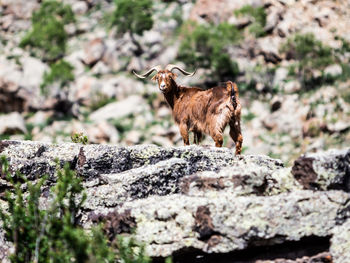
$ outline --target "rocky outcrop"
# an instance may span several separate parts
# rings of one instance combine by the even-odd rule
[[[291,173],[294,175],[295,179],[307,189],[324,190],[337,189],[341,189],[350,193],[350,149],[345,149],[343,150],[339,150],[329,151],[325,153],[307,154],[300,157],[296,160]]]
[[[330,251],[331,252],[335,262],[349,262],[350,260],[350,220],[347,220],[347,222],[335,228],[333,232],[332,245]],[[350,213],[348,210],[348,214]]]
[[[261,0],[234,1],[230,0],[181,0],[175,1],[155,0],[152,15],[154,20],[153,27],[139,35],[119,34],[110,19],[116,7],[113,0],[63,0],[64,4],[70,5],[75,15],[75,22],[66,25],[65,29],[68,35],[66,51],[62,58],[73,66],[74,79],[62,87],[55,82],[44,89],[40,88],[45,74],[50,72],[50,62],[41,60],[42,56],[35,58],[32,47],[21,48],[20,42],[32,29],[31,17],[42,5],[43,1],[31,0],[1,0],[0,8],[0,114],[16,112],[21,114],[27,129],[0,129],[0,138],[38,140],[48,142],[68,142],[72,133],[82,133],[88,137],[90,142],[126,145],[143,144],[156,144],[164,147],[182,145],[182,139],[171,117],[171,110],[166,104],[155,83],[138,80],[131,71],[144,72],[153,66],[177,63],[188,70],[192,70],[194,65],[178,58],[188,33],[186,29],[192,20],[202,25],[225,23],[237,26],[234,34],[237,41],[228,41],[223,51],[240,68],[237,78],[231,77],[238,85],[242,107],[242,124],[244,128],[245,154],[271,154],[290,165],[300,153],[312,152],[331,147],[342,147],[342,143],[350,138],[350,110],[348,74],[349,52],[350,3],[344,0],[330,1]],[[318,56],[326,65],[320,67],[315,65],[306,71],[299,69],[299,64],[309,67],[290,52],[283,51],[287,41],[295,42],[294,36],[312,33],[332,54],[330,61],[322,55]],[[209,67],[198,61],[197,74],[190,78],[179,76],[179,84],[207,88],[214,86],[212,74],[225,80],[222,70],[215,70],[218,66],[213,63]],[[41,124],[31,122],[32,115],[41,112]],[[309,79],[309,74],[313,79],[308,89],[303,78]],[[197,52],[209,48],[198,42]],[[214,144],[208,135],[203,144]],[[234,145],[230,139],[225,141],[227,148]],[[319,47],[315,42],[310,50],[318,51]],[[191,48],[188,55],[192,58],[196,52]],[[209,39],[203,43],[211,43]]]
[[[210,262],[214,257],[230,263],[230,258],[237,258],[238,262],[333,262],[342,262],[350,256],[348,248],[349,237],[348,228],[350,220],[350,196],[348,187],[331,187],[336,182],[338,186],[349,181],[348,164],[348,150],[334,151],[300,157],[292,168],[285,167],[281,161],[264,156],[254,155],[234,156],[232,149],[194,146],[164,148],[152,145],[143,145],[128,147],[120,147],[108,145],[52,144],[27,141],[0,141],[0,154],[8,157],[11,172],[20,171],[29,179],[34,181],[45,173],[49,175],[48,184],[54,184],[57,161],[61,165],[68,162],[84,180],[87,195],[87,199],[82,212],[82,224],[87,228],[93,224],[104,220],[106,233],[112,241],[119,234],[128,235],[132,232],[136,239],[144,243],[148,254],[157,260],[172,255],[176,262],[195,262],[198,256]],[[10,246],[6,247],[4,239],[0,234],[0,241],[3,245],[0,253],[6,254]],[[312,174],[313,182],[305,180],[299,179],[308,174]],[[310,189],[310,185],[316,185],[318,179],[323,182],[320,187]],[[5,191],[7,184],[2,178],[0,191]],[[308,158],[308,163],[301,163],[302,158]],[[5,202],[0,200],[1,207],[6,207]]]

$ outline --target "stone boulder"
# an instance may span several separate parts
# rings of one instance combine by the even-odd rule
[[[83,62],[87,65],[91,66],[97,63],[103,56],[106,49],[105,43],[104,43],[103,39],[99,38],[97,38],[92,40],[85,46],[84,51],[84,53]]]
[[[204,20],[208,22],[220,23],[225,21],[233,15],[233,11],[241,8],[246,5],[261,6],[263,3],[263,1],[259,0],[235,1],[225,0],[209,1],[211,0],[198,0],[192,10],[190,15],[190,19],[198,22],[202,22]]]
[[[324,190],[339,189],[350,192],[350,149],[345,149],[343,150],[332,150],[321,153],[312,153],[303,155],[296,160],[292,169],[292,174],[299,183],[303,185],[305,189]]]
[[[0,118],[0,135],[3,134],[7,134],[26,133],[27,131],[24,119],[18,112],[12,112],[12,113],[5,115],[1,115]]]
[[[261,155],[247,155],[235,156],[233,149],[195,146],[173,147],[164,148],[152,145],[143,145],[124,147],[109,145],[85,145],[69,143],[54,144],[26,141],[5,141],[0,141],[0,154],[6,156],[9,161],[11,172],[19,171],[34,182],[43,174],[49,174],[48,185],[55,184],[56,158],[61,166],[66,162],[83,178],[87,199],[81,212],[81,223],[87,229],[93,224],[103,221],[108,239],[113,240],[117,235],[132,236],[145,245],[146,253],[157,260],[172,256],[175,262],[196,262],[196,258],[201,258],[206,262],[217,260],[221,262],[232,262],[233,258],[240,262],[289,262],[340,262],[349,257],[348,242],[348,227],[350,215],[350,194],[347,187],[349,149],[302,156],[310,159],[294,168],[286,168],[281,161]],[[8,254],[12,244],[7,243],[0,230],[1,253]],[[307,184],[299,178],[310,173],[318,175]],[[7,186],[3,178],[0,182],[0,196]],[[311,182],[319,183],[320,187],[310,188]],[[0,207],[6,207],[5,202],[0,200]],[[43,193],[42,200],[48,198]]]
[[[333,237],[331,240],[332,245],[330,251],[334,258],[334,262],[350,262],[350,220],[347,220],[346,223],[335,228],[333,232]],[[350,213],[349,210],[348,213]]]
[[[97,122],[104,120],[113,119],[118,119],[126,117],[130,115],[131,114],[138,114],[145,111],[146,106],[147,106],[142,97],[136,95],[132,95],[125,99],[117,102],[110,103],[102,107],[95,111],[89,116],[92,121]]]

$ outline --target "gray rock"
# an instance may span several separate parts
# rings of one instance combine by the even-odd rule
[[[238,16],[233,15],[228,19],[228,23],[236,26],[241,29],[252,23],[252,19],[250,17],[242,16],[236,17]]]
[[[154,135],[154,136],[151,137],[151,143],[154,144],[164,147],[169,147],[173,146],[173,142],[168,138],[167,137]]]
[[[77,78],[83,74],[85,70],[85,66],[83,62],[82,61],[82,57],[84,57],[84,50],[80,50],[73,52],[64,58],[66,59],[65,60],[71,64],[74,68],[74,74],[76,77]]]
[[[260,119],[266,128],[283,133],[287,133],[293,138],[299,138],[302,134],[302,125],[303,127],[302,119],[305,119],[309,109],[309,106],[301,105],[298,95],[294,94],[282,96],[281,95],[274,97],[271,101],[271,109],[272,113],[266,117]],[[259,116],[260,114],[256,115]]]
[[[335,263],[336,262],[340,262],[338,263],[345,262],[350,262],[350,220],[347,220],[345,223],[337,227],[333,230],[333,236],[331,240],[331,242],[330,251],[333,257]],[[348,211],[348,214],[350,214],[350,211]]]
[[[258,260],[254,262],[257,263],[332,263],[332,257],[330,253],[328,252],[323,252],[316,254],[318,255],[310,256],[306,256],[300,257],[298,255],[298,251],[295,252],[290,254],[289,252],[288,257],[289,258],[278,258],[274,260]],[[301,250],[309,250],[305,248],[305,244],[304,246],[300,245],[302,246]],[[309,242],[313,242],[313,240],[309,241],[305,241],[306,245]],[[277,251],[274,252],[278,255],[282,254]],[[294,258],[294,254],[298,256],[298,258]],[[290,255],[292,254],[293,256]],[[292,258],[293,258],[293,259],[289,259]]]
[[[150,31],[146,31],[143,35],[142,42],[147,45],[150,46],[155,45],[153,44],[161,43],[163,40],[163,38],[160,32],[151,30]]]
[[[87,128],[87,136],[89,140],[90,143],[110,143],[115,144],[119,142],[120,137],[117,129],[111,124],[105,121],[102,121],[98,123]]]
[[[268,197],[264,196],[237,196],[231,193],[209,194],[199,197],[182,195],[178,194],[164,197],[155,196],[140,200],[124,203],[122,208],[117,209],[107,217],[109,221],[114,221],[129,210],[129,220],[135,222],[135,237],[146,244],[146,251],[149,255],[165,257],[177,252],[179,253],[188,249],[198,249],[208,253],[225,253],[244,249],[248,247],[278,244],[288,241],[296,241],[306,236],[315,236],[324,237],[330,235],[340,213],[346,210],[350,199],[350,195],[341,191],[327,192],[315,192],[302,190]],[[112,230],[117,232],[119,226]]]
[[[1,85],[0,94],[0,112],[6,113],[16,111],[23,111],[25,108],[26,101],[23,97],[18,94],[19,88],[17,83],[6,81],[8,80],[0,79],[0,87]]]
[[[288,75],[288,69],[283,67],[280,67],[276,70],[275,75],[273,82],[273,85],[281,85],[281,82],[285,81]]]
[[[26,133],[27,131],[24,119],[18,112],[12,112],[12,113],[5,115],[1,115],[0,118],[0,134],[7,134]]]
[[[102,94],[99,90],[98,84],[97,86],[98,81],[96,78],[88,76],[83,76],[76,79],[76,83],[75,83],[73,92],[75,100],[80,101],[85,105],[90,105],[94,101],[98,101],[98,95]]]
[[[140,143],[141,137],[142,137],[142,133],[139,131],[137,130],[133,130],[129,132],[128,133],[126,136],[125,140],[128,145],[134,145]]]
[[[327,124],[327,128],[328,128],[330,132],[337,132],[339,133],[348,131],[350,128],[350,123],[347,121],[343,121],[341,120],[334,123],[329,123]]]
[[[127,71],[130,72],[134,70],[135,71],[140,71],[144,68],[145,60],[141,57],[137,57],[135,56],[131,58],[129,63],[127,67]]]
[[[261,6],[263,5],[263,1],[259,0],[248,0],[243,2],[239,1],[221,0],[223,1],[211,1],[201,0],[197,1],[191,11],[190,19],[198,22],[202,22],[204,21],[218,23],[222,22],[228,19],[233,14],[234,10],[242,8],[244,5]]]
[[[83,177],[87,179],[95,178],[102,174],[111,174],[118,173],[148,165],[153,165],[161,161],[169,160],[173,158],[180,158],[191,164],[191,173],[202,171],[217,171],[226,166],[239,166],[239,162],[243,165],[258,164],[265,166],[269,169],[279,168],[283,167],[281,161],[272,159],[266,156],[234,156],[233,150],[225,148],[203,147],[194,146],[161,148],[153,145],[143,145],[128,147],[120,147],[108,145],[82,145],[70,143],[63,143],[58,145],[46,143],[25,141],[7,141],[5,140],[0,143],[0,154],[5,155],[10,159],[12,170],[19,170],[30,177],[35,175],[34,172],[43,172],[53,176],[56,168],[55,161],[57,157],[61,163],[66,162],[72,163]],[[179,175],[183,176],[184,172]]]
[[[123,75],[119,75],[105,81],[108,83],[105,85],[109,85],[107,84],[114,86],[109,89],[113,89],[117,98],[126,98],[132,95],[138,94],[142,94],[147,86],[143,85],[143,83],[135,79],[137,78],[131,78],[127,76]]]
[[[82,179],[88,196],[82,211],[81,223],[87,228],[92,224],[101,220],[106,220],[105,230],[111,240],[117,234],[127,235],[133,234],[136,239],[145,244],[146,252],[153,257],[162,257],[191,253],[217,253],[221,254],[249,249],[258,246],[271,246],[288,242],[299,242],[310,237],[332,239],[331,253],[339,263],[350,254],[347,250],[347,231],[350,214],[350,194],[344,191],[329,190],[325,191],[301,190],[302,186],[294,179],[295,173],[284,167],[281,161],[261,155],[249,155],[235,156],[232,149],[194,146],[164,148],[151,145],[143,145],[128,147],[120,147],[109,145],[85,145],[69,143],[55,144],[25,141],[9,141],[5,140],[0,142],[0,154],[8,157],[11,172],[20,171],[30,180],[35,181],[40,175],[49,174],[48,185],[55,184],[56,158],[61,166],[67,161]],[[332,179],[334,174],[344,175],[345,154],[327,153],[314,158],[315,171],[323,171],[323,181],[329,175]],[[329,258],[330,254],[322,254],[302,258],[312,263],[311,259]],[[11,246],[6,244],[0,231],[0,245],[7,254]],[[0,193],[7,184],[2,179]],[[0,200],[0,206],[7,206]]]
[[[301,90],[301,83],[297,80],[293,80],[288,82],[283,85],[283,88],[286,93],[288,93],[292,94],[297,92]]]
[[[262,38],[258,39],[258,54],[263,55],[266,62],[270,62],[275,64],[281,61],[282,60],[279,53],[279,49],[281,42],[281,40],[277,38],[269,37],[264,37],[266,38]]]
[[[24,64],[24,72],[22,72],[21,67],[12,60],[9,60],[1,56],[0,58],[0,111],[5,113],[15,111],[23,112],[29,110],[29,108],[34,109],[38,109],[43,105],[40,96],[39,84],[42,82],[39,79],[46,67],[40,61],[28,57],[21,60]],[[39,77],[29,75],[32,74],[39,74]],[[38,69],[33,69],[30,67],[35,67],[38,66]]]
[[[4,30],[8,30],[11,26],[13,24],[14,20],[15,19],[13,14],[9,14],[7,15],[1,16],[0,19],[1,28]]]
[[[273,31],[276,27],[279,22],[284,10],[281,8],[272,7],[267,15],[266,20],[266,24],[264,28],[265,31],[268,32]]]
[[[38,111],[31,117],[27,120],[27,123],[31,124],[35,126],[44,125],[47,121],[47,120],[53,116],[53,112],[50,112]]]
[[[87,12],[88,8],[88,6],[86,2],[87,1],[77,1],[72,4],[72,11],[77,14],[80,15],[81,15]]]
[[[252,194],[259,195],[273,195],[294,190],[301,189],[301,187],[294,179],[290,172],[290,168],[284,168],[277,166],[263,166],[249,162],[248,155],[245,160],[242,160],[234,165],[229,167],[223,168],[218,172],[209,171],[201,172],[188,176],[181,181],[181,192],[182,192],[191,196],[199,196],[209,192],[230,192],[234,193],[238,196],[248,195]]]
[[[342,74],[342,67],[340,65],[336,64],[332,65],[330,65],[325,68],[324,73],[326,75],[330,75],[328,76],[334,77],[338,76]]]
[[[102,75],[110,73],[110,69],[104,62],[100,61],[98,62],[97,62],[95,66],[92,68],[91,72],[96,75]]]
[[[38,59],[31,57],[23,57],[22,59],[21,57],[21,62],[23,69],[23,77],[20,83],[20,85],[27,87],[39,87],[43,80],[43,76],[46,70],[47,72],[49,67]]]
[[[140,96],[133,95],[121,101],[110,103],[94,112],[89,116],[92,121],[97,122],[104,120],[113,119],[119,119],[127,116],[131,114],[137,114],[145,110],[146,104]]]
[[[33,0],[24,1],[24,2],[20,0],[3,0],[0,4],[6,7],[6,13],[14,15],[17,19],[28,19],[32,16],[32,12],[38,7],[38,5],[37,1]]]
[[[310,153],[303,155],[296,160],[292,169],[292,174],[299,183],[303,185],[305,189],[329,190],[332,189],[341,189],[348,192],[350,191],[350,149],[344,149],[342,150],[331,150],[319,153]]]
[[[100,60],[103,56],[106,49],[103,39],[99,38],[98,38],[91,40],[85,47],[84,51],[83,62],[88,65],[93,65]]]

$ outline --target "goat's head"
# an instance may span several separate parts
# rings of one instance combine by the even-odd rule
[[[164,93],[165,93],[169,92],[172,88],[172,81],[176,80],[177,75],[175,73],[171,72],[176,69],[180,71],[182,73],[187,76],[192,76],[194,75],[196,71],[192,73],[186,71],[175,65],[169,64],[169,66],[168,64],[164,70],[163,70],[160,65],[153,67],[145,73],[141,75],[139,75],[135,72],[133,70],[133,72],[137,77],[142,78],[146,78],[154,71],[156,71],[156,73],[152,78],[152,80],[157,81],[159,89]]]

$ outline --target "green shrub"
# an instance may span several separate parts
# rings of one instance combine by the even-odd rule
[[[152,28],[153,24],[152,13],[152,4],[153,6],[152,0],[114,0],[116,8],[112,19],[112,23],[117,27],[117,31],[123,34],[128,32],[134,34],[142,35],[143,32]]]
[[[235,13],[236,16],[247,16],[251,17],[252,21],[252,22],[248,27],[249,32],[256,36],[257,37],[261,37],[267,34],[264,29],[264,28],[266,24],[266,18],[267,16],[264,8],[262,7],[254,7],[250,5],[246,5],[240,9],[236,10]]]
[[[342,70],[342,74],[337,78],[343,81],[346,81],[350,79],[350,67],[349,63],[341,63]]]
[[[211,69],[213,81],[220,81],[226,78],[234,79],[237,75],[239,71],[237,63],[232,61],[226,49],[228,45],[235,43],[239,40],[240,36],[238,29],[234,26],[224,23],[217,25],[198,25],[193,23],[189,23],[183,26],[182,35],[183,40],[182,40],[177,58],[185,63],[187,67]]]
[[[153,12],[152,8],[153,4],[152,0],[114,0],[115,6],[116,8],[112,16],[111,21],[112,26],[115,26],[119,34],[129,33],[131,38],[133,42],[137,47],[135,54],[140,55],[143,51],[141,45],[137,41],[133,34],[142,35],[144,31],[151,29],[153,25],[152,12]]]
[[[39,10],[33,13],[32,20],[32,30],[24,36],[20,43],[20,47],[30,46],[34,56],[41,58],[45,61],[54,61],[64,56],[66,49],[66,44],[68,36],[64,28],[65,24],[74,22],[75,18],[70,6],[54,0],[46,0],[41,5]]]
[[[63,168],[57,170],[57,183],[49,191],[48,206],[44,209],[40,209],[40,199],[42,189],[46,182],[48,176],[42,176],[34,185],[18,172],[14,177],[11,177],[6,157],[1,156],[1,170],[9,182],[11,191],[7,191],[4,198],[8,203],[8,213],[0,209],[0,217],[2,221],[6,239],[14,243],[14,252],[9,258],[12,263],[26,263],[33,262],[44,263],[48,262],[59,263],[73,262],[84,263],[116,262],[137,263],[147,263],[151,260],[144,254],[144,248],[131,239],[124,241],[119,236],[117,244],[117,253],[110,247],[101,227],[93,227],[89,235],[78,224],[78,214],[86,198],[81,179],[69,168],[69,164],[65,164]],[[22,189],[28,189],[26,194]]]
[[[350,104],[350,90],[348,89],[341,91],[340,94],[342,98],[343,98],[346,103]]]
[[[123,259],[122,262],[125,263],[150,263],[151,259],[145,254],[144,246],[143,246],[139,244],[132,238],[128,239],[121,236],[120,235],[117,239],[117,243],[119,255],[119,259]]]
[[[33,14],[32,18],[32,22],[35,23],[43,23],[47,20],[45,19],[51,19],[53,15],[56,19],[64,24],[67,24],[75,22],[75,17],[70,5],[64,5],[61,1],[53,0],[44,0],[40,6],[40,9]]]
[[[85,262],[89,257],[90,244],[93,241],[90,236],[86,235],[82,228],[77,226],[77,215],[87,195],[82,194],[83,189],[81,181],[69,167],[67,163],[63,169],[59,169],[57,173],[57,184],[51,188],[50,194],[52,198],[49,207],[45,210],[40,210],[39,200],[41,193],[41,189],[47,180],[47,176],[41,177],[35,185],[30,182],[22,175],[18,173],[12,178],[8,170],[8,166],[6,158],[2,157],[1,161],[2,165],[2,170],[14,189],[13,193],[7,191],[5,198],[9,206],[9,213],[0,210],[0,216],[3,222],[3,227],[6,233],[6,238],[10,241],[14,243],[15,253],[10,256],[11,262],[70,262],[74,260],[78,262]],[[26,183],[28,195],[24,194],[20,182]],[[80,196],[80,202],[76,199]]]
[[[252,120],[257,117],[256,116],[254,113],[250,112],[249,112],[244,115],[242,115],[242,119],[247,122]]]
[[[152,11],[153,1],[151,0],[114,0],[115,10],[111,18],[111,25],[116,27],[118,33],[120,34],[129,33],[132,42],[136,45],[137,49],[134,54],[138,56],[143,53],[142,47],[135,38],[134,34],[142,35],[144,31],[152,29],[153,24]]]
[[[118,131],[120,135],[122,140],[124,139],[128,132],[132,130],[134,127],[134,123],[135,117],[133,114],[129,114],[131,115],[121,118],[112,120],[111,123],[115,126]]]
[[[46,94],[47,93],[45,89],[48,86],[54,83],[58,83],[60,87],[61,88],[67,85],[72,81],[74,80],[74,76],[73,72],[74,68],[72,65],[67,62],[63,60],[60,60],[50,65],[50,71],[44,73],[43,81],[40,87],[42,92],[42,93]]]
[[[313,34],[310,33],[302,35],[298,34],[288,39],[286,44],[282,45],[280,51],[286,54],[286,59],[293,59],[297,61],[296,64],[290,67],[290,74],[295,74],[301,81],[301,82],[306,89],[314,87],[326,82],[330,82],[335,81],[322,74],[316,77],[313,75],[313,71],[318,70],[322,71],[329,65],[339,62],[337,55],[334,50],[329,47],[325,45],[320,41],[316,39]]]
[[[341,41],[342,44],[339,50],[338,51],[342,54],[349,53],[350,51],[350,42],[349,42],[344,38],[339,36],[335,36],[335,40],[337,40]]]
[[[40,9],[32,14],[32,27],[31,31],[27,33],[21,41],[19,45],[23,48],[29,46],[31,49],[33,55],[40,58],[44,61],[50,62],[50,71],[44,74],[43,82],[40,87],[43,94],[48,93],[45,89],[47,86],[55,82],[59,83],[60,87],[66,86],[69,82],[74,80],[73,67],[67,62],[61,59],[65,55],[68,35],[64,28],[65,24],[72,23],[75,21],[74,13],[69,5],[65,5],[61,2],[54,0],[46,0],[40,5]]]
[[[97,92],[91,95],[90,98],[90,105],[89,107],[91,111],[94,111],[108,104],[116,101],[117,100],[113,97],[110,97],[107,95],[99,91],[97,91]]]
[[[323,45],[321,41],[315,39],[314,35],[310,33],[302,35],[298,34],[288,39],[286,44],[282,45],[281,52],[286,53],[287,59],[295,59],[304,63],[300,66],[306,65],[304,66],[309,65],[318,68],[326,66],[333,62],[333,58],[332,57],[333,53],[331,48]]]

